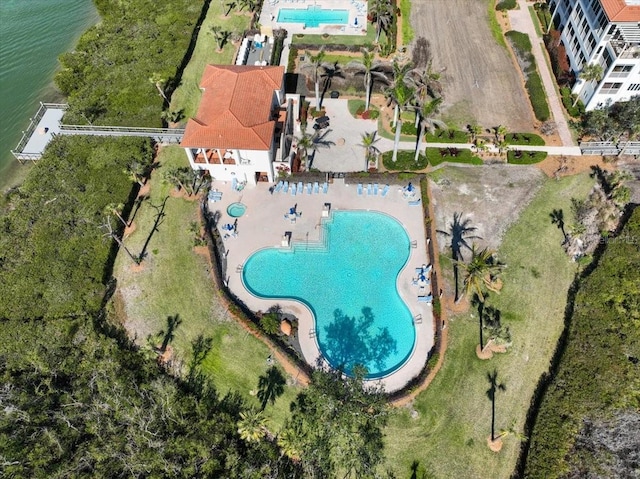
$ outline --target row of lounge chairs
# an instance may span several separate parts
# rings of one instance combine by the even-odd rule
[[[387,184],[381,188],[379,187],[378,183],[369,183],[366,188],[366,194],[369,196],[378,196],[379,192],[381,197],[385,197],[388,193],[390,186]],[[357,194],[362,196],[365,190],[363,184],[359,183],[357,186]]]
[[[309,182],[306,185],[301,182],[296,183],[292,182],[290,185],[288,181],[279,181],[273,190],[274,193],[279,192],[286,193],[290,192],[292,196],[300,194],[319,194],[321,190],[324,195],[328,192],[328,182],[325,181],[321,186],[318,181],[313,183]]]

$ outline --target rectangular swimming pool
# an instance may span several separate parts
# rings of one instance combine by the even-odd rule
[[[317,27],[321,24],[337,24],[344,25],[348,24],[349,14],[348,10],[334,10],[324,9],[319,6],[310,6],[306,9],[283,8],[278,11],[277,22],[282,23],[301,23],[310,28]]]

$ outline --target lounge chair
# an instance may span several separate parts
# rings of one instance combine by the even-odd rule
[[[291,195],[294,196],[295,196],[297,192],[297,188],[295,184],[292,184],[291,187]]]
[[[279,181],[275,187],[274,190],[274,192],[279,192],[283,187],[283,181]]]
[[[433,297],[430,293],[429,295],[422,296],[418,296],[418,302],[421,302],[432,303],[433,299]]]
[[[360,182],[357,186],[357,193],[358,195],[362,195],[363,191],[363,186]]]
[[[419,198],[415,200],[413,200],[408,202],[409,206],[417,206],[421,203],[421,199]]]
[[[319,184],[318,182],[314,182],[313,185],[313,193],[318,194],[319,192]]]
[[[306,185],[306,188],[307,194],[311,194],[312,192],[312,185],[309,181]]]
[[[373,194],[373,188],[371,183],[369,183],[367,187],[367,195],[369,195],[369,196]]]
[[[298,193],[303,194],[304,192],[304,186],[302,182],[298,182],[297,187]]]
[[[373,188],[373,195],[377,196],[378,195],[379,187],[378,183],[374,183]]]
[[[381,196],[384,197],[386,196],[390,188],[388,184],[387,184],[383,187],[382,191]]]
[[[326,194],[328,191],[328,182],[324,182],[323,185],[323,194]]]
[[[232,190],[237,190],[238,182],[237,178],[234,177],[232,180]]]
[[[282,193],[287,193],[289,188],[289,183],[288,181],[284,181],[282,191],[284,192]]]

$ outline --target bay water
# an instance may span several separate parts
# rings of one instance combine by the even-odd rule
[[[15,148],[29,124],[29,119],[35,115],[40,102],[55,102],[64,100],[53,84],[53,77],[59,67],[58,56],[72,49],[82,32],[100,20],[92,0],[0,0],[0,188],[2,192],[20,176],[23,169],[9,151]]]

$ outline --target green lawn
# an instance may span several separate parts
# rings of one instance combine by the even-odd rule
[[[199,84],[206,64],[232,64],[237,46],[229,42],[224,47],[222,51],[218,51],[214,36],[211,32],[211,26],[220,26],[226,31],[232,32],[232,35],[240,36],[245,30],[249,28],[250,18],[246,12],[242,13],[232,12],[228,17],[223,16],[227,9],[223,2],[211,2],[205,19],[200,30],[195,48],[192,57],[183,74],[181,84],[172,95],[171,102],[171,111],[178,111],[183,110],[184,116],[183,122],[196,114],[201,95]]]
[[[413,406],[419,415],[413,420],[408,409],[396,410],[386,430],[386,449],[387,465],[400,477],[407,477],[412,461],[417,460],[438,478],[509,478],[515,466],[520,444],[513,435],[505,437],[503,450],[497,454],[488,449],[486,441],[490,433],[491,404],[487,398],[487,373],[497,369],[499,380],[505,384],[507,391],[497,393],[496,408],[496,431],[512,426],[521,433],[532,393],[541,374],[546,371],[557,340],[562,330],[567,291],[576,270],[576,264],[571,262],[560,247],[561,233],[550,221],[549,214],[554,207],[570,211],[570,197],[584,198],[594,182],[586,173],[557,181],[548,179],[520,218],[507,232],[498,253],[499,259],[507,264],[502,292],[488,301],[502,311],[503,323],[510,327],[514,344],[507,354],[497,355],[487,362],[476,358],[475,349],[478,339],[477,315],[473,311],[453,317],[449,326],[449,345],[443,366],[428,389],[417,397]],[[473,169],[461,174],[473,174]]]
[[[200,334],[214,338],[213,347],[203,364],[203,370],[214,382],[221,393],[236,391],[257,406],[258,402],[250,392],[257,389],[259,375],[264,372],[269,351],[267,347],[237,324],[217,301],[217,293],[214,289],[207,262],[193,251],[193,235],[189,230],[190,223],[198,219],[198,202],[169,197],[166,203],[164,220],[149,242],[147,259],[143,262],[143,269],[137,273],[131,270],[132,262],[122,250],[117,257],[114,273],[127,304],[126,312],[129,323],[135,325],[142,344],[149,333],[157,333],[165,328],[167,316],[178,314],[182,320],[173,343],[177,358],[186,363],[190,357],[192,340]],[[159,206],[169,194],[171,186],[162,182],[163,170],[169,166],[188,165],[184,150],[178,147],[165,147],[160,151],[158,169],[153,173],[150,198],[135,216],[136,230],[124,243],[135,254],[139,253],[153,225],[156,210],[151,205]],[[267,412],[276,427],[285,419],[289,403],[296,394],[295,388],[287,387],[287,393],[273,406],[268,406]]]

